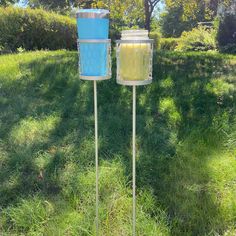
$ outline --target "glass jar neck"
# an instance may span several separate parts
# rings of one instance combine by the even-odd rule
[[[146,30],[123,30],[121,33],[121,40],[144,40],[149,39],[148,35],[148,31]]]

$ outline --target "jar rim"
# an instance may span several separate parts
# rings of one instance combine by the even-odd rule
[[[121,33],[121,39],[123,40],[128,39],[132,40],[136,40],[149,39],[148,34],[148,30],[123,30]]]
[[[109,18],[109,14],[110,14],[109,10],[103,9],[79,9],[76,14],[76,17],[79,18]]]
[[[121,34],[148,34],[148,30],[139,29],[137,30],[122,30]]]

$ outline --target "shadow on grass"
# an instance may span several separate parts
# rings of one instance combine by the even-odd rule
[[[221,217],[217,207],[206,187],[210,179],[205,162],[220,145],[220,138],[217,132],[218,124],[223,122],[224,114],[228,115],[229,121],[235,114],[235,92],[227,88],[234,82],[230,79],[236,75],[233,65],[226,64],[224,57],[207,54],[186,54],[158,52],[154,58],[154,80],[151,86],[138,88],[137,129],[137,145],[138,149],[137,172],[137,181],[138,189],[151,189],[155,195],[158,205],[167,212],[170,217],[171,235],[201,235],[224,231],[226,227]],[[69,160],[77,163],[83,170],[94,164],[94,150],[93,141],[94,137],[93,122],[93,83],[88,81],[79,81],[77,71],[77,53],[68,53],[64,55],[49,56],[26,63],[20,64],[21,78],[2,88],[7,99],[1,106],[1,145],[6,156],[0,163],[0,204],[5,206],[17,200],[16,196],[25,196],[39,192],[44,195],[60,193],[59,172]],[[98,83],[99,129],[100,158],[108,160],[118,156],[124,163],[126,167],[126,173],[130,178],[131,162],[131,89],[115,84],[114,78],[108,81]],[[34,121],[46,122],[40,127],[34,132]],[[30,120],[32,126],[24,126],[23,120]],[[49,161],[41,163],[41,156]],[[30,133],[22,137],[22,131]],[[52,122],[47,120],[46,117],[52,117]],[[115,75],[115,67],[112,74]]]
[[[236,96],[233,85],[236,72],[234,65],[226,64],[223,58],[215,55],[199,54],[160,53],[156,54],[154,68],[154,82],[151,88],[144,88],[140,95],[139,119],[140,149],[140,159],[138,163],[138,182],[140,187],[150,185],[154,192],[160,205],[167,209],[171,219],[172,235],[213,235],[217,233],[222,234],[228,226],[221,214],[213,193],[208,186],[211,181],[207,164],[212,155],[223,150],[221,128],[225,126],[230,127],[230,120],[234,120]]]

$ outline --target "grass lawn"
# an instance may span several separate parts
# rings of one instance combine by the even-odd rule
[[[152,85],[138,88],[137,115],[137,202],[137,232],[139,236],[172,236],[236,235],[236,57],[214,53],[194,53],[156,52],[154,56],[154,80]],[[93,82],[79,80],[77,70],[77,52],[56,51],[54,52],[33,52],[14,55],[0,56],[0,235],[6,236],[21,235],[75,236],[94,235],[95,198],[93,94]],[[113,66],[113,80],[98,83],[100,186],[100,217],[101,221],[100,236],[130,236],[132,227],[131,143],[132,119],[131,115],[132,103],[131,87],[117,85],[115,81],[115,66]]]

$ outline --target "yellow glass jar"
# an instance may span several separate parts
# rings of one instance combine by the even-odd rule
[[[152,61],[152,41],[148,37],[148,31],[144,30],[129,30],[127,31],[122,31],[122,35],[121,40],[118,41],[117,46],[117,60],[118,80],[122,82],[123,81],[145,81],[151,79]]]

